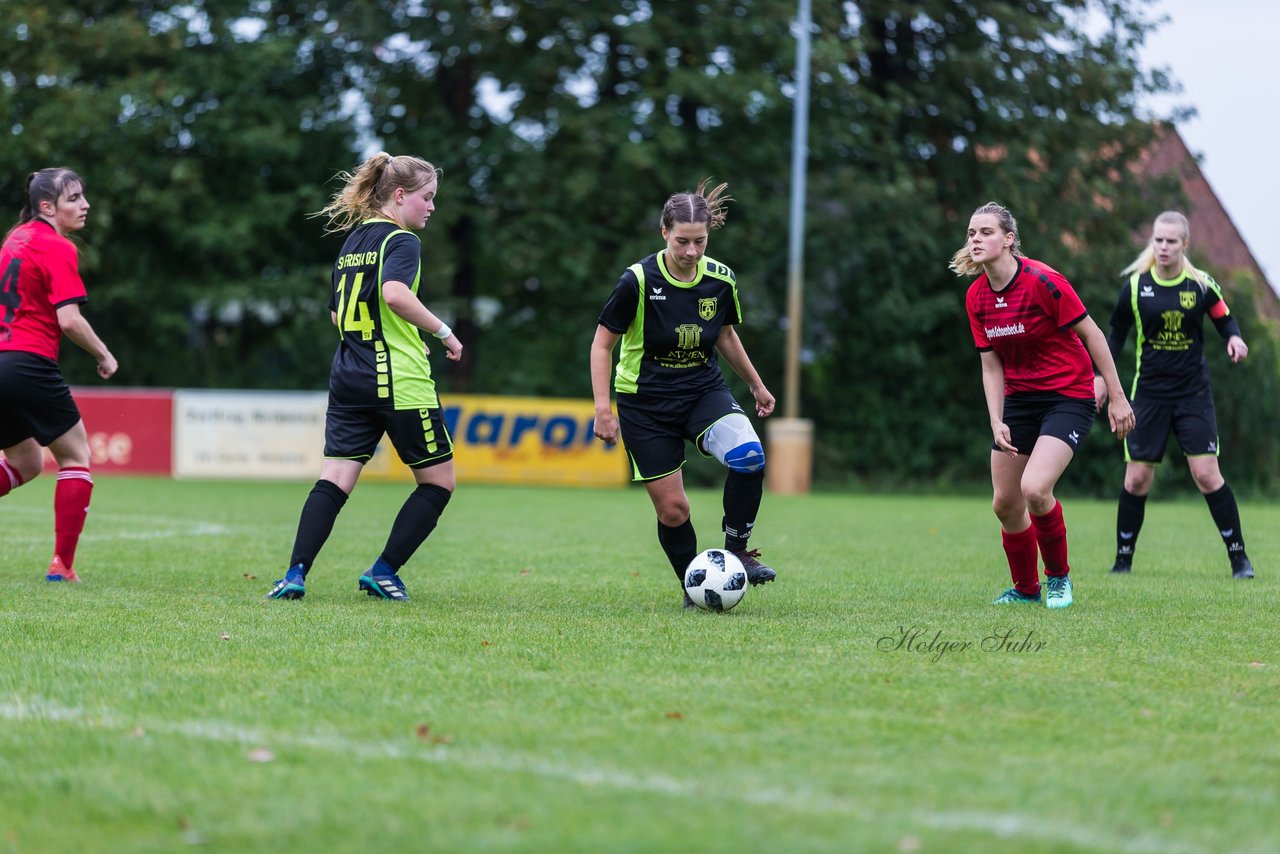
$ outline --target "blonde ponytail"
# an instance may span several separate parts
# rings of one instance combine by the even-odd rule
[[[441,170],[424,159],[407,155],[395,156],[381,150],[365,160],[354,173],[340,172],[336,177],[344,182],[342,189],[335,193],[327,205],[313,215],[327,217],[326,233],[346,231],[366,220],[378,216],[396,188],[413,192],[441,175]]]
[[[1009,248],[1012,254],[1017,255],[1021,254],[1021,247],[1016,220],[1006,207],[992,201],[981,206],[974,211],[971,217],[986,214],[995,216],[1000,228],[1004,233],[1013,235],[1013,242]],[[976,276],[984,270],[982,264],[973,261],[967,239],[964,245],[953,254],[949,264],[949,269],[959,276]]]

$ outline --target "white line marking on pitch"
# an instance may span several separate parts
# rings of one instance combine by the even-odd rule
[[[371,760],[388,759],[454,765],[469,769],[525,774],[584,785],[685,798],[716,789],[721,798],[800,813],[832,814],[850,817],[870,825],[888,821],[937,829],[977,831],[1003,838],[1030,838],[1053,843],[1066,843],[1080,847],[1147,854],[1208,854],[1209,849],[1180,840],[1146,835],[1109,835],[1073,825],[1055,824],[1044,816],[968,811],[929,811],[887,812],[812,790],[779,788],[743,790],[702,781],[681,779],[659,774],[641,774],[613,768],[565,764],[503,750],[502,754],[441,745],[426,749],[394,741],[358,741],[336,735],[269,732],[215,720],[169,721],[123,719],[109,712],[96,712],[64,707],[41,700],[12,697],[0,705],[0,720],[74,725],[91,730],[116,730],[125,735],[139,726],[148,734],[161,733],[242,746],[319,750]]]

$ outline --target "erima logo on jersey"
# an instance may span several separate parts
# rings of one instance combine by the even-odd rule
[[[665,301],[667,297],[660,293],[661,289],[654,289],[654,291],[648,295],[649,300],[654,301]]]
[[[995,308],[1007,308],[1008,306],[1003,296],[997,296],[995,300]]]
[[[1025,326],[1021,323],[1007,325],[987,328],[983,329],[988,339],[993,338],[1003,337],[1025,333]]]
[[[1150,286],[1143,286],[1140,290],[1140,296],[1145,297],[1150,297],[1154,296],[1154,289]]]

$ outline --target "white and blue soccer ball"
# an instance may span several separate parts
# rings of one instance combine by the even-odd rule
[[[738,604],[745,594],[748,586],[747,573],[739,559],[730,552],[722,549],[709,549],[696,556],[686,569],[683,586],[690,599],[700,608],[713,611],[728,611]]]

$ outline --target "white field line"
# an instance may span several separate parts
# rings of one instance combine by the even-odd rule
[[[80,538],[80,543],[93,542],[150,541],[174,538],[217,537],[239,532],[243,533],[244,529],[206,523],[195,523],[183,528],[140,530],[133,531],[121,530],[98,532],[87,530]],[[15,545],[34,545],[47,544],[51,538],[50,532],[37,535],[6,536],[6,542]]]
[[[196,521],[187,518],[118,513],[98,513],[91,509],[81,542],[146,541],[182,537],[215,537],[233,534],[243,534],[265,528]],[[5,526],[10,530],[15,530],[15,522],[30,533],[9,534],[5,541],[11,544],[40,545],[47,543],[53,522],[51,507],[18,506],[4,508],[4,516],[9,518]]]
[[[868,825],[889,822],[902,825],[906,834],[914,827],[986,833],[1004,839],[1028,839],[1093,849],[1141,854],[1209,854],[1209,849],[1181,840],[1145,834],[1122,834],[1057,822],[1048,816],[974,811],[909,811],[885,812],[869,805],[807,789],[769,788],[752,790],[723,785],[723,781],[704,781],[558,761],[504,751],[464,749],[447,745],[423,747],[400,741],[360,741],[333,734],[264,731],[218,720],[165,721],[161,720],[126,720],[109,712],[95,712],[59,706],[39,699],[12,698],[0,704],[0,720],[68,725],[90,730],[116,731],[125,736],[141,727],[142,734],[164,734],[254,748],[316,750],[362,760],[391,760],[456,766],[464,769],[522,774],[580,785],[687,799],[714,790],[719,798],[796,813],[843,816]]]

